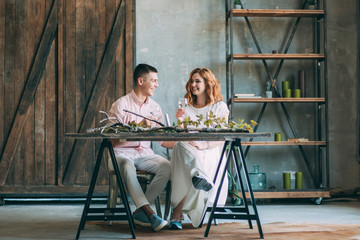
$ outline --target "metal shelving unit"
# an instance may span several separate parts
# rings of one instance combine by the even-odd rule
[[[320,203],[323,197],[330,197],[330,193],[327,189],[329,185],[328,143],[327,126],[327,77],[326,54],[326,34],[321,35],[326,29],[325,22],[325,0],[318,0],[317,9],[313,10],[305,9],[307,0],[301,1],[302,9],[246,9],[240,0],[241,9],[234,9],[233,0],[225,0],[226,18],[226,92],[227,100],[230,110],[230,119],[233,118],[234,104],[258,103],[263,105],[256,121],[259,123],[254,129],[255,132],[260,124],[267,104],[280,104],[293,135],[295,139],[299,137],[287,109],[290,103],[301,103],[314,104],[316,115],[315,139],[307,142],[273,142],[271,141],[259,142],[248,141],[241,144],[246,147],[245,151],[245,158],[251,146],[286,146],[293,145],[297,147],[311,176],[316,189],[310,189],[298,191],[291,190],[277,191],[254,191],[256,197],[263,198],[306,198],[310,197],[314,198],[318,198],[317,203]],[[305,98],[283,98],[280,94],[276,82],[284,61],[301,60],[313,61],[315,65],[314,79],[316,87],[316,96]],[[272,84],[272,89],[275,94],[274,98],[236,98],[234,90],[235,83],[234,76],[234,65],[236,61],[253,61],[256,60],[261,60],[264,66],[268,81]],[[262,52],[260,45],[256,37],[249,19],[253,17],[275,18],[280,17],[294,18],[295,22],[292,28],[283,53],[275,54],[266,54]],[[302,18],[311,18],[315,19],[314,24],[315,53],[288,53],[292,41],[295,33]],[[234,18],[244,18],[246,24],[258,52],[253,54],[235,53],[233,48],[234,24]],[[313,146],[316,152],[316,167],[313,169],[302,146]],[[272,75],[266,60],[279,60],[275,75]],[[306,190],[306,194],[298,194]],[[320,5],[323,9],[318,9]]]

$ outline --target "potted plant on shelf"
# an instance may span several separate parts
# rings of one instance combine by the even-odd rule
[[[234,9],[241,9],[240,1],[238,0],[234,0]]]
[[[266,98],[272,98],[271,84],[268,80],[266,83]]]
[[[315,9],[316,0],[307,0],[307,3],[308,9],[313,10]]]

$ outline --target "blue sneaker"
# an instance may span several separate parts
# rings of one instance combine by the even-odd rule
[[[164,220],[155,214],[153,214],[150,219],[151,225],[154,231],[156,231],[156,232],[161,230],[164,226],[166,226],[168,222],[165,220]]]
[[[182,225],[181,221],[172,220],[170,223],[169,228],[171,230],[182,230],[183,228],[182,229]]]
[[[135,224],[137,224],[141,226],[147,227],[151,227],[152,226],[148,218],[144,212],[142,211],[139,212],[135,214],[133,214],[133,219]]]

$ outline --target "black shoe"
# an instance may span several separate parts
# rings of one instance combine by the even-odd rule
[[[192,176],[192,181],[194,188],[200,190],[209,191],[213,188],[213,184],[208,182],[206,179],[199,176],[194,176],[193,178]]]

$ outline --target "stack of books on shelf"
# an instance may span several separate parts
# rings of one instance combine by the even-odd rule
[[[238,93],[240,94],[234,94],[235,96],[235,98],[261,98],[261,96],[255,96],[255,94],[251,93],[242,94]]]

